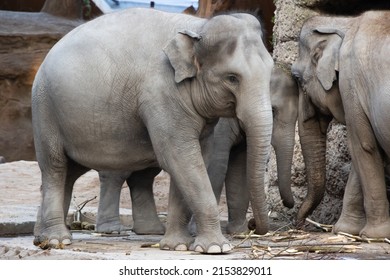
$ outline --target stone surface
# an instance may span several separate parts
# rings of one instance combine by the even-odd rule
[[[31,88],[35,74],[44,58],[51,47],[68,32],[81,23],[81,21],[75,20],[69,20],[51,15],[46,13],[32,13],[22,12],[0,11],[0,63],[2,66],[0,69],[0,156],[4,157],[6,161],[23,160],[31,160],[35,159],[31,122]]]

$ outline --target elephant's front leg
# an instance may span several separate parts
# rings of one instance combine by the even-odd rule
[[[360,179],[363,193],[365,214],[366,214],[366,226],[361,230],[360,235],[370,238],[379,238],[390,237],[390,228],[389,205],[386,194],[386,190],[384,169],[384,165],[375,136],[369,121],[360,106],[355,104],[354,110],[362,110],[355,114],[349,114],[349,117],[354,116],[354,119],[347,119],[347,126],[349,146],[354,167],[356,170]],[[352,111],[351,104],[348,104],[348,109]],[[345,111],[347,115],[351,111]]]
[[[186,228],[192,213],[196,222],[197,231],[197,235],[190,249],[201,252],[210,253],[218,253],[230,251],[232,247],[222,234],[220,226],[220,221],[217,203],[207,173],[205,164],[202,155],[199,141],[194,140],[177,142],[174,149],[165,146],[163,154],[165,161],[166,169],[171,176],[172,183],[171,185],[169,206],[168,210],[167,231],[160,245],[162,249],[182,250],[187,249],[193,239]]]
[[[187,226],[191,218],[192,213],[187,205],[184,201],[184,199],[181,193],[175,184],[173,179],[171,178],[169,193],[168,213],[167,220],[167,227],[166,232],[164,238],[160,242],[160,248],[164,250],[170,250],[185,251],[189,250],[191,245],[194,241],[194,237],[190,233],[187,228]]]
[[[364,205],[362,189],[358,175],[352,163],[351,168],[344,194],[342,211],[340,217],[337,222],[334,226],[333,233],[344,232],[355,235],[359,235],[360,231],[362,230],[366,223],[366,217],[364,209]]]

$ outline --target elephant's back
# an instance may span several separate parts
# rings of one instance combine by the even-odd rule
[[[117,52],[121,54],[132,55],[140,55],[140,51],[144,50],[149,52],[158,50],[163,48],[166,43],[176,34],[183,29],[196,29],[204,20],[191,15],[171,13],[164,12],[152,9],[135,8],[125,10],[104,15],[79,26],[66,35],[55,47],[63,49],[87,49],[91,52],[98,47],[102,48],[107,52],[113,53]]]
[[[168,13],[150,9],[135,8],[104,15],[96,19],[81,25],[73,30],[61,39],[50,51],[41,66],[40,71],[45,71],[45,79],[58,81],[57,88],[69,88],[72,84],[85,94],[96,89],[102,94],[107,94],[107,92],[119,91],[126,88],[137,89],[138,85],[133,83],[141,84],[149,72],[158,73],[165,72],[159,68],[166,67],[166,57],[162,48],[180,31],[184,29],[197,30],[205,20],[189,15]],[[88,79],[94,79],[99,78],[88,83]],[[82,85],[87,88],[81,89]]]

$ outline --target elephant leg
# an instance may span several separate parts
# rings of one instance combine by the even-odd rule
[[[153,183],[155,178],[161,170],[160,168],[150,168],[144,170],[135,172],[127,179],[127,183],[130,189],[132,204],[132,211],[134,224],[132,230],[137,234],[152,234],[163,235],[166,229],[158,217],[153,192]]]
[[[127,231],[131,230],[130,227],[123,226],[120,220],[120,215],[119,210],[121,190],[124,183],[127,177],[130,176],[130,173],[124,173],[100,171],[99,176],[101,185],[100,188],[100,197],[99,202],[97,219],[96,226],[96,231],[106,233],[120,232]]]
[[[347,127],[349,146],[354,167],[358,173],[362,188],[364,201],[364,206],[366,217],[366,226],[361,230],[360,235],[370,238],[377,238],[390,237],[390,228],[389,205],[386,194],[384,163],[382,156],[371,125],[362,108],[352,100],[348,104],[347,109],[354,113],[355,118],[353,120],[347,119]],[[353,115],[346,110],[346,116],[351,116]]]
[[[195,240],[190,249],[200,252],[212,254],[231,251],[232,247],[228,240],[223,236],[220,225],[220,221],[218,207],[207,172],[207,165],[202,154],[202,150],[200,140],[204,131],[208,130],[208,124],[197,129],[193,129],[194,121],[190,119],[185,119],[180,121],[180,127],[189,127],[188,131],[180,131],[179,135],[172,137],[176,132],[159,129],[156,128],[161,127],[160,120],[161,118],[149,118],[147,122],[147,126],[156,157],[162,169],[169,173],[171,177],[171,183],[168,208],[167,227],[164,237],[160,242],[160,248],[164,249],[177,250],[188,249],[193,238],[187,229],[188,223],[192,213],[196,222],[197,234]]]
[[[249,192],[246,183],[246,147],[244,143],[232,149],[229,161],[228,170],[225,183],[226,195],[228,210],[228,217],[227,233],[238,233],[248,231],[246,215],[249,205]]]
[[[216,253],[226,252],[231,250],[231,246],[222,233],[220,225],[220,221],[217,202],[212,189],[211,184],[208,178],[205,164],[201,155],[200,148],[197,158],[193,158],[194,153],[190,156],[177,156],[170,162],[168,172],[171,176],[171,182],[169,205],[168,210],[167,229],[164,237],[160,243],[160,247],[164,249],[181,250],[188,249],[211,254]],[[189,246],[193,239],[187,228],[192,212],[196,223],[197,236],[190,248]],[[189,148],[177,148],[178,151],[185,150],[189,151]],[[191,147],[196,147],[196,143],[189,143]]]
[[[63,206],[64,216],[64,222],[66,221],[66,217],[68,213],[71,199],[72,199],[72,195],[73,189],[74,184],[79,177],[86,173],[89,169],[82,166],[76,163],[72,162],[71,161],[68,165],[67,169],[68,169],[66,176],[65,183],[65,189]],[[39,236],[43,229],[41,208],[39,208],[37,218],[38,216],[38,218],[34,226],[34,232],[36,236]],[[39,239],[38,239],[33,242],[39,244]]]
[[[343,199],[343,204],[342,211],[340,217],[337,222],[334,226],[333,231],[334,233],[343,232],[350,233],[348,234],[358,235],[365,225],[366,223],[366,217],[364,209],[364,205],[363,196],[362,190],[359,178],[353,165],[352,164],[350,173],[348,179]]]
[[[68,164],[68,170],[66,178],[65,186],[64,207],[64,211],[65,219],[68,213],[71,201],[73,189],[73,187],[77,179],[83,175],[91,169],[82,166],[74,162],[70,161]]]
[[[71,244],[72,236],[65,224],[65,213],[69,206],[69,193],[70,186],[66,187],[67,178],[68,168],[65,158],[64,160],[58,160],[55,162],[45,162],[45,166],[41,167],[42,177],[41,193],[42,197],[41,205],[38,211],[37,217],[37,221],[34,228],[34,245],[44,247],[60,247],[63,245]]]
[[[221,193],[223,188],[226,175],[230,149],[232,145],[231,137],[231,128],[228,119],[221,118],[213,132],[205,135],[201,141],[201,146],[202,156],[204,160],[213,191],[218,203],[220,199]],[[193,215],[187,228],[193,236],[196,236],[196,222]]]
[[[171,176],[168,207],[167,227],[164,238],[160,242],[160,248],[164,250],[171,250],[184,251],[189,250],[190,246],[194,241],[194,239],[187,229],[187,226],[191,218],[192,213],[187,205],[184,201],[184,199],[181,193],[177,187],[174,181]]]

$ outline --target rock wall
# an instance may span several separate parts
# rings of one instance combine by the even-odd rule
[[[81,23],[79,20],[70,20],[60,17],[56,17],[46,13],[39,13],[0,11],[0,127],[0,156],[4,157],[6,161],[23,160],[35,160],[35,154],[33,142],[31,120],[31,88],[35,74],[47,53],[54,44],[68,32]]]

